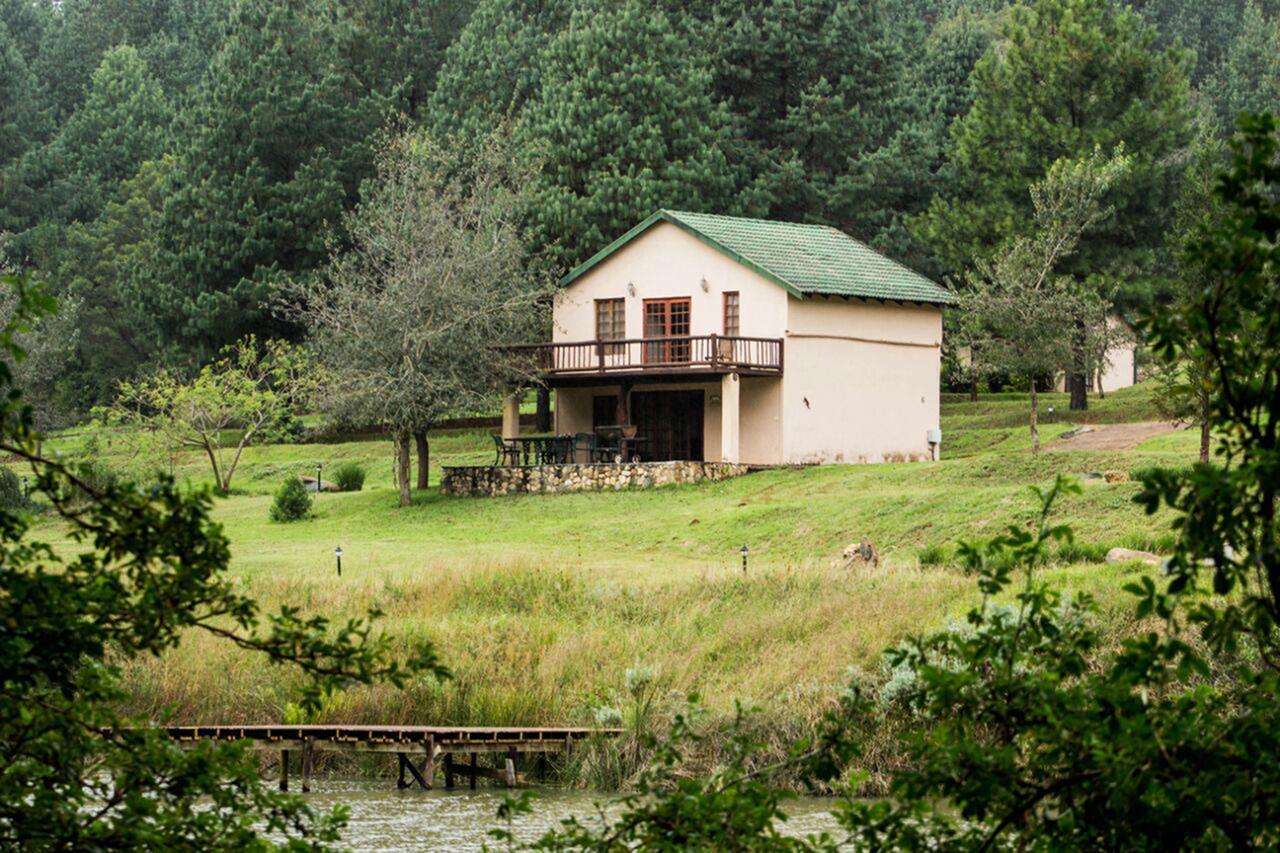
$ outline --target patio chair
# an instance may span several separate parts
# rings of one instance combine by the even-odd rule
[[[492,437],[495,447],[495,458],[494,467],[505,465],[512,466],[517,466],[519,463],[519,450],[515,443],[506,441],[502,436],[493,433]]]
[[[595,433],[587,432],[578,432],[571,438],[570,455],[571,460],[576,463],[580,452],[584,454],[586,462],[592,462],[596,461],[595,457],[597,445],[597,437]]]
[[[608,437],[596,436],[596,443],[592,458],[592,462],[617,462],[621,460],[620,435],[616,431]]]
[[[537,458],[539,464],[546,465],[561,464],[564,460],[564,442],[562,436],[550,436],[537,440]]]

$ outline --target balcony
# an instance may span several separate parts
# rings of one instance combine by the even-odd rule
[[[528,365],[546,379],[589,382],[603,377],[667,377],[672,378],[733,373],[758,376],[781,376],[783,368],[783,343],[781,339],[713,335],[681,336],[518,345],[507,348],[514,356],[529,360]]]

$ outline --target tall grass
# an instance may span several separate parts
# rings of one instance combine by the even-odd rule
[[[1026,489],[1058,474],[1182,463],[1196,454],[1195,436],[1168,436],[1158,452],[1029,454],[1022,430],[998,426],[1021,405],[1015,401],[985,420],[980,412],[944,412],[944,435],[973,449],[972,456],[932,463],[777,470],[727,481],[644,491],[494,499],[451,499],[420,492],[409,509],[396,506],[389,442],[250,447],[237,480],[246,491],[218,501],[213,514],[232,540],[231,576],[269,612],[285,605],[340,621],[376,607],[385,614],[381,627],[401,642],[433,641],[456,676],[450,681],[419,678],[404,689],[352,688],[330,698],[316,722],[465,725],[596,725],[604,714],[627,730],[623,739],[587,748],[562,767],[569,777],[600,788],[624,785],[644,759],[643,742],[695,691],[711,713],[698,761],[714,762],[719,729],[739,698],[763,708],[750,722],[777,758],[831,706],[851,664],[875,670],[882,649],[968,608],[976,596],[971,580],[954,569],[956,541],[989,536],[1030,519],[1035,506]],[[175,651],[123,664],[128,712],[186,722],[270,722],[296,718],[297,682],[292,674],[199,633],[189,633]],[[1136,567],[1098,565],[1108,543],[1167,553],[1166,516],[1147,517],[1132,501],[1139,484],[1091,482],[1082,494],[1063,501],[1056,521],[1073,524],[1080,539],[1045,570],[1050,581],[1096,594],[1105,608]],[[310,519],[286,525],[269,523],[270,491],[283,475],[314,472],[316,461],[365,465],[369,475],[362,492],[317,494]],[[490,460],[484,432],[461,431],[432,437],[432,465]],[[843,568],[842,550],[867,535],[881,552],[881,565]],[[177,473],[200,483],[201,459],[182,456]],[[878,753],[875,738],[867,747],[878,767],[889,767],[896,756]],[[742,576],[738,550],[745,541],[751,548],[750,573]],[[40,536],[57,541],[61,529],[47,520]],[[332,552],[343,546],[343,577],[336,576]]]

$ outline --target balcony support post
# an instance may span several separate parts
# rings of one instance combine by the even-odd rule
[[[740,377],[735,373],[728,373],[721,377],[721,461],[737,465],[740,461],[740,394],[741,384]]]
[[[520,408],[524,395],[523,389],[515,389],[505,396],[503,402],[502,427],[502,437],[507,439],[519,437],[520,432]]]

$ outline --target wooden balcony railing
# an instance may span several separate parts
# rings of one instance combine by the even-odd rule
[[[781,374],[783,366],[783,343],[781,339],[713,335],[685,336],[517,345],[507,348],[516,356],[530,359],[533,370],[547,375],[578,374],[642,373],[648,371],[667,373],[682,372]]]

